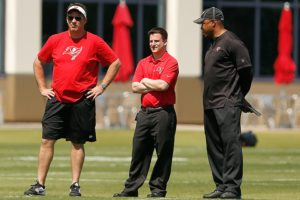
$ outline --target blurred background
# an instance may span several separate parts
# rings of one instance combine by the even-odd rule
[[[131,128],[134,123],[134,117],[139,108],[139,95],[131,94],[131,75],[138,61],[149,54],[147,31],[154,26],[164,26],[169,33],[168,46],[168,52],[179,60],[180,73],[176,88],[177,96],[176,110],[179,124],[203,124],[203,117],[202,96],[203,84],[201,76],[204,53],[209,46],[209,41],[202,38],[200,27],[192,21],[199,17],[205,8],[213,6],[220,8],[224,12],[225,20],[225,27],[234,32],[244,41],[249,50],[255,72],[252,87],[246,98],[263,114],[260,118],[252,114],[243,114],[242,123],[244,127],[289,128],[300,128],[300,84],[299,80],[300,72],[299,68],[300,50],[299,4],[297,0],[285,1],[271,0],[139,0],[81,0],[88,8],[88,21],[87,30],[102,37],[111,47],[116,41],[116,27],[121,24],[127,28],[129,33],[129,38],[121,38],[128,41],[131,48],[125,52],[131,51],[132,62],[129,66],[122,66],[131,69],[131,74],[116,80],[110,86],[103,96],[97,98],[97,125],[106,128],[114,127]],[[0,0],[0,123],[4,124],[12,122],[40,122],[44,109],[45,99],[40,95],[33,76],[32,64],[38,52],[49,36],[67,29],[65,18],[65,10],[69,3],[74,1],[64,0]],[[293,67],[288,67],[287,61],[273,67],[282,47],[289,50],[287,56],[293,60]],[[44,69],[50,86],[51,82],[52,65],[48,64]],[[117,7],[121,5],[127,9],[120,9],[121,20],[113,24],[113,20],[117,15]],[[104,66],[99,73],[99,81],[107,71]],[[281,31],[288,30],[288,38],[281,38]],[[275,78],[276,73],[282,73],[283,80]],[[284,18],[283,10],[291,17]],[[279,28],[280,22],[286,24]],[[280,45],[291,44],[285,48]],[[278,68],[284,69],[277,72]]]

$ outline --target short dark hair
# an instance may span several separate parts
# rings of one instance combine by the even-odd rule
[[[162,38],[164,41],[168,39],[168,35],[167,31],[163,28],[159,27],[156,27],[152,28],[152,29],[148,31],[148,36],[150,36],[152,34],[158,33],[162,35]]]

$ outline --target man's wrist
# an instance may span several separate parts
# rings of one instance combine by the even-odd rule
[[[108,84],[102,83],[100,85],[104,91],[108,86]]]

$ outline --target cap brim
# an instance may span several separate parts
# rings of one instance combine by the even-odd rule
[[[204,20],[204,18],[199,18],[193,21],[193,22],[197,24],[202,24]]]

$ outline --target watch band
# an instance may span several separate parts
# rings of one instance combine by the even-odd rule
[[[101,83],[101,87],[105,90],[106,89],[108,85],[104,83]]]

